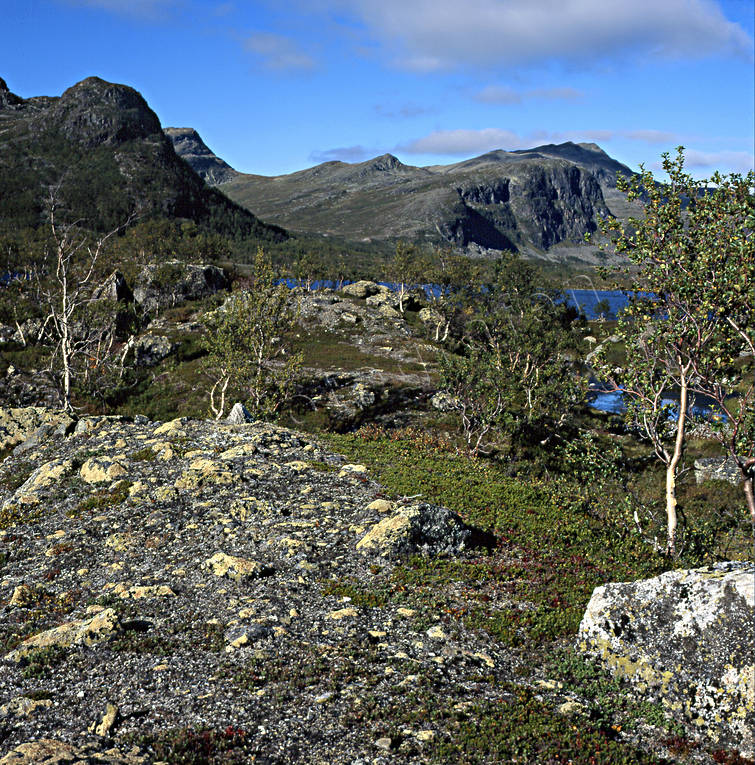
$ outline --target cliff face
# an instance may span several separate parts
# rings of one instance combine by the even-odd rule
[[[272,178],[240,174],[222,187],[232,199],[293,230],[334,235],[353,240],[407,238],[452,243],[458,246],[539,253],[563,242],[581,243],[585,234],[596,230],[598,218],[609,213],[602,193],[617,163],[597,148],[587,149],[573,144],[521,153],[497,151],[453,165],[421,168],[405,165],[389,154],[358,164],[331,162],[289,175]]]

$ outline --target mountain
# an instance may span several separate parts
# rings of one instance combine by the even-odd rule
[[[213,185],[222,184],[236,177],[239,173],[223,160],[217,157],[207,146],[194,128],[180,128],[166,127],[163,131],[172,142],[176,153],[189,164],[206,183]]]
[[[69,218],[83,221],[90,228],[101,231],[115,228],[136,211],[143,216],[191,220],[212,231],[238,237],[251,237],[266,241],[281,241],[288,236],[281,228],[264,224],[254,215],[207,184],[175,153],[171,140],[163,134],[159,119],[135,89],[91,76],[68,89],[59,97],[37,97],[25,99],[13,94],[0,78],[0,231],[38,226],[45,221],[45,200],[54,188],[58,207],[64,208]]]
[[[470,250],[509,249],[532,255],[542,255],[554,247],[583,249],[584,234],[597,230],[596,220],[610,211],[624,218],[629,211],[615,186],[617,174],[632,175],[632,170],[610,157],[594,143],[566,143],[510,152],[498,150],[450,165],[419,167],[405,165],[389,153],[355,165],[334,160],[291,174],[272,177],[239,173],[222,183],[223,191],[232,199],[292,231],[338,236],[352,241],[388,240],[399,238],[449,242]],[[187,152],[185,159],[199,169]]]

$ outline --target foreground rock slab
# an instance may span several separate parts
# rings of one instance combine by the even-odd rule
[[[698,569],[667,572],[656,578],[630,583],[612,583],[596,588],[580,625],[578,645],[581,650],[602,662],[618,675],[629,680],[640,692],[663,703],[676,716],[683,715],[695,725],[702,737],[722,747],[738,749],[744,757],[754,757],[755,707],[755,564],[726,562]]]

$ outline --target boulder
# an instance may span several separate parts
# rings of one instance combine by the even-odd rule
[[[166,307],[171,307],[189,300],[198,300],[212,295],[229,287],[229,282],[222,269],[213,265],[189,264],[176,259],[159,264],[151,264],[144,267],[135,281],[134,299],[146,312],[154,312]]]
[[[753,734],[755,730],[755,564],[748,562],[725,562],[698,569],[670,571],[652,579],[626,583],[610,583],[595,589],[579,628],[578,648],[630,682],[641,696],[662,702],[672,716],[685,721],[703,738],[719,748],[738,749],[743,756],[752,758],[755,753]]]
[[[427,556],[448,555],[457,555],[466,549],[483,546],[492,547],[495,543],[494,537],[464,523],[458,515],[447,508],[424,503],[399,508],[397,512],[375,524],[357,544],[357,549],[364,553],[373,552],[390,557],[407,557],[417,553]]]
[[[380,285],[372,281],[366,280],[361,280],[351,284],[345,285],[341,291],[345,294],[354,297],[362,299],[378,294],[382,291]]]
[[[742,481],[742,474],[736,461],[730,457],[713,457],[711,458],[702,458],[695,460],[694,466],[696,483],[699,484],[707,480],[722,480],[727,481],[735,485],[739,485]]]
[[[133,346],[134,358],[134,365],[137,367],[150,367],[158,364],[169,355],[174,350],[175,346],[167,337],[163,336],[147,334],[139,338],[135,341]]]
[[[230,412],[226,419],[226,423],[231,424],[244,424],[254,422],[254,417],[241,402],[236,402]]]

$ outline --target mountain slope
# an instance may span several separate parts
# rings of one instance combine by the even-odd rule
[[[616,174],[631,174],[631,170],[610,157],[596,145],[567,143],[514,152],[496,151],[454,164],[421,168],[405,165],[390,153],[358,164],[331,161],[293,174],[271,177],[240,173],[222,185],[228,196],[269,220],[294,231],[325,234],[353,240],[379,240],[401,238],[448,242],[473,249],[510,249],[537,255],[557,245],[581,243],[585,234],[595,231],[598,217],[608,214],[607,195],[614,204]]]
[[[282,229],[264,224],[252,214],[215,189],[207,187],[200,177],[176,155],[170,140],[164,135],[158,118],[137,90],[90,77],[66,90],[60,97],[21,98],[11,92],[0,78],[0,231],[39,226],[45,219],[45,201],[53,187],[59,205],[73,218],[96,230],[112,229],[137,211],[144,217],[162,217],[191,220],[213,231],[233,236],[256,237],[263,241],[280,241],[288,236]]]
[[[166,127],[163,131],[170,139],[177,154],[189,164],[206,183],[213,185],[221,184],[232,179],[239,174],[227,163],[218,157],[208,148],[194,128],[180,128]]]

